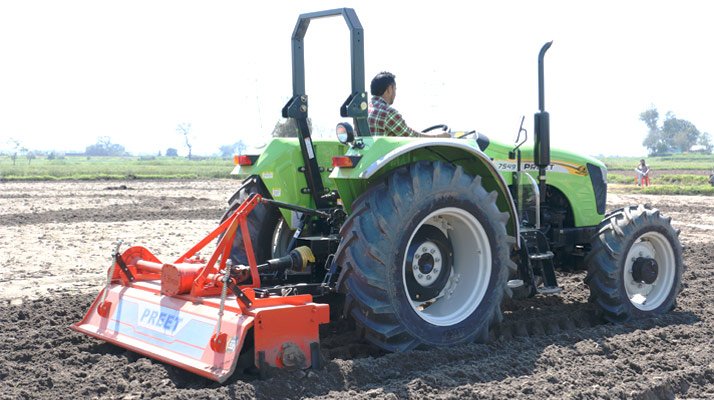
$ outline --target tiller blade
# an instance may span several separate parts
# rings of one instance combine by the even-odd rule
[[[252,351],[255,365],[260,370],[269,366],[281,368],[306,368],[319,366],[319,325],[329,322],[329,305],[312,302],[312,296],[307,294],[287,296],[264,295],[256,296],[255,289],[260,287],[260,278],[246,222],[247,215],[261,200],[260,195],[252,195],[216,229],[173,263],[163,263],[142,246],[130,247],[119,256],[117,245],[113,263],[109,270],[106,285],[81,321],[70,327],[74,330],[223,383],[234,372],[240,355]],[[238,225],[241,229],[249,266],[231,266],[230,251]],[[224,232],[209,262],[198,258],[196,253]],[[252,343],[252,348],[244,348],[246,343]],[[249,280],[250,284],[238,285]]]

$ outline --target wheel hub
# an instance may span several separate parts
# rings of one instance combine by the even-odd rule
[[[421,244],[415,252],[413,259],[412,268],[414,277],[418,284],[425,287],[431,286],[438,281],[443,271],[442,252],[436,243],[428,241]]]
[[[415,301],[423,302],[437,297],[447,284],[451,269],[451,255],[453,251],[449,240],[441,230],[432,225],[423,225],[416,234],[408,250],[407,261],[406,282],[410,298]]]
[[[668,239],[661,233],[654,231],[647,231],[638,237],[628,251],[624,273],[624,285],[627,296],[634,307],[644,311],[652,311],[663,304],[675,288],[676,261],[674,251]]]
[[[658,265],[655,259],[643,257],[637,257],[633,263],[632,268],[632,276],[635,281],[639,283],[650,284],[654,283],[658,276]]]

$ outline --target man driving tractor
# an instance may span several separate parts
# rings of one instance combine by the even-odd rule
[[[370,91],[372,95],[368,119],[369,128],[372,134],[376,136],[407,136],[418,137],[447,138],[451,137],[448,132],[426,133],[417,131],[409,127],[402,116],[392,105],[396,96],[396,86],[395,75],[389,72],[381,72],[372,79],[370,87]]]

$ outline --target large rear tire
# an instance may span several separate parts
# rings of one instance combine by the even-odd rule
[[[388,351],[405,351],[421,345],[447,346],[476,340],[487,341],[491,327],[501,320],[501,304],[510,270],[516,269],[509,256],[513,238],[508,236],[506,230],[508,214],[499,210],[496,204],[497,194],[487,192],[481,184],[481,178],[467,175],[462,168],[439,162],[420,162],[395,170],[382,182],[369,189],[353,203],[353,211],[341,230],[342,242],[336,256],[337,262],[343,269],[339,286],[346,294],[346,310],[363,330],[367,340]]]
[[[591,251],[586,260],[588,267],[588,274],[585,281],[590,288],[590,301],[594,303],[604,318],[612,322],[621,322],[665,313],[676,307],[676,298],[681,290],[681,282],[683,270],[682,247],[678,238],[679,233],[670,224],[671,219],[662,216],[659,210],[641,205],[627,207],[608,214],[599,227],[598,233],[592,243]]]

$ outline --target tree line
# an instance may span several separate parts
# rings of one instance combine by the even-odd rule
[[[84,152],[72,152],[68,153],[55,151],[50,151],[30,150],[19,140],[12,138],[7,142],[11,145],[10,150],[6,154],[11,158],[14,166],[19,158],[27,158],[29,164],[37,157],[44,157],[50,160],[62,158],[66,155],[76,156],[97,157],[122,157],[131,156],[124,146],[113,142],[110,136],[101,136],[97,138],[96,143],[86,146]],[[218,146],[218,155],[223,158],[230,158],[235,154],[243,154],[248,147],[244,141],[239,139],[236,143]],[[165,150],[164,155],[168,157],[178,157],[178,149],[170,147]],[[188,158],[194,158],[189,147]],[[162,152],[159,150],[157,155],[162,157]],[[0,155],[4,154],[0,151]]]
[[[664,119],[660,125],[660,115],[656,108],[653,106],[640,114],[640,120],[644,122],[648,128],[648,133],[643,142],[643,146],[647,148],[650,156],[657,156],[688,152],[699,152],[711,154],[713,148],[712,139],[709,133],[705,132],[700,132],[692,122],[677,117],[671,111],[666,113]]]

